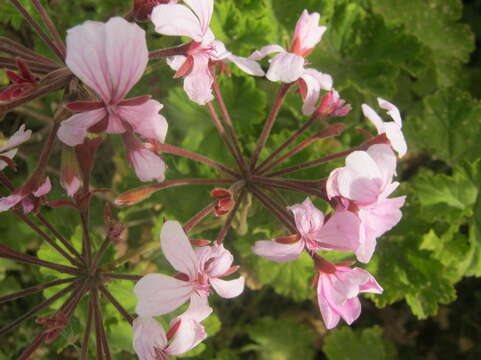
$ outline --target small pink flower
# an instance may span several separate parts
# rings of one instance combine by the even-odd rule
[[[37,187],[32,188],[32,186],[35,186],[36,182],[28,182],[22,187],[9,196],[0,198],[0,212],[6,211],[20,203],[22,204],[22,207],[25,214],[29,213],[38,207],[40,199],[45,195],[51,191],[52,186],[49,178],[47,177],[45,181]]]
[[[139,81],[145,70],[148,60],[148,51],[144,31],[138,25],[129,23],[120,17],[115,17],[104,23],[88,21],[69,30],[67,36],[67,52],[66,63],[70,70],[97,94],[100,98],[101,102],[81,101],[69,104],[68,108],[79,113],[62,122],[58,135],[62,142],[70,146],[82,144],[87,133],[119,133],[134,132],[148,139],[164,142],[168,126],[165,118],[159,114],[162,105],[148,96],[125,99],[131,88]]]
[[[279,45],[268,45],[253,53],[249,58],[257,61],[272,53],[279,53],[270,60],[270,66],[266,76],[270,81],[280,81],[286,83],[291,83],[297,81],[299,86],[304,103],[303,110],[303,114],[310,115],[315,111],[315,105],[318,99],[321,90],[331,90],[333,81],[330,75],[322,73],[314,69],[304,68],[307,63],[305,57],[309,55],[320,40],[327,28],[319,25],[320,14],[316,12],[309,14],[307,10],[304,10],[297,23],[289,52]]]
[[[366,104],[362,105],[363,114],[374,124],[379,134],[385,134],[391,145],[398,154],[400,158],[405,155],[407,151],[407,145],[401,129],[402,127],[402,120],[398,108],[391,103],[381,98],[378,98],[378,103],[381,108],[387,110],[388,115],[394,120],[389,122],[384,122],[381,118],[371,107]]]
[[[223,43],[219,40],[215,40],[215,36],[209,26],[212,16],[214,4],[214,0],[184,0],[185,5],[175,4],[161,4],[154,8],[151,18],[157,32],[161,34],[175,36],[184,36],[194,39],[185,55],[180,55],[169,57],[167,63],[172,69],[177,71],[176,77],[184,77],[184,88],[190,99],[199,104],[203,105],[212,100],[213,96],[211,89],[214,79],[210,66],[211,62],[222,61],[229,61],[234,63],[242,70],[251,75],[263,76],[264,72],[256,61],[234,55],[227,51]]]
[[[134,334],[133,341],[133,346],[140,360],[167,360],[169,355],[179,355],[189,351],[199,344],[207,336],[203,326],[198,322],[185,316],[181,316],[174,319],[167,334],[161,324],[151,317],[140,317],[134,320],[133,325]]]
[[[179,273],[175,278],[161,274],[149,274],[145,276],[136,284],[134,292],[138,299],[136,311],[140,316],[145,317],[157,316],[171,312],[186,302],[190,300],[189,308],[184,315],[200,322],[207,317],[212,310],[209,306],[207,299],[211,291],[211,286],[221,297],[230,298],[238,296],[244,290],[244,277],[233,280],[220,279],[236,271],[238,267],[232,267],[233,255],[221,245],[217,245],[200,247],[194,250],[181,225],[175,221],[167,221],[164,225],[161,232],[161,248],[166,258]]]
[[[4,169],[9,165],[13,166],[13,162],[11,161],[17,153],[17,147],[21,144],[27,141],[31,136],[31,130],[25,130],[25,125],[21,125],[19,129],[10,137],[4,145],[0,146],[0,171]]]
[[[326,186],[329,199],[338,199],[338,212],[345,210],[354,211],[361,221],[360,232],[360,244],[356,252],[358,260],[365,263],[369,262],[376,245],[376,238],[388,231],[399,222],[402,216],[400,209],[404,205],[405,197],[387,198],[400,184],[392,181],[395,173],[396,163],[396,156],[388,145],[382,144],[371,145],[367,151],[355,151],[346,157],[346,166],[335,170],[330,174]]]
[[[304,249],[311,253],[321,250],[354,251],[359,246],[359,231],[360,221],[355,215],[349,212],[342,211],[335,214],[326,220],[323,213],[315,207],[308,197],[302,204],[297,204],[288,208],[294,215],[297,229],[300,236],[296,238],[292,237],[291,241],[276,240],[272,241],[265,240],[257,241],[253,249],[256,254],[272,261],[281,262],[286,262],[294,260],[299,256]]]
[[[318,302],[322,317],[327,329],[331,329],[338,325],[340,319],[343,318],[349,325],[357,319],[361,312],[361,304],[358,298],[358,294],[366,292],[380,294],[384,291],[372,275],[368,272],[359,268],[351,268],[343,266],[335,266],[335,272],[319,272],[317,291]]]

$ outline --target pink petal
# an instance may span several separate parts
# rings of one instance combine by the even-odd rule
[[[365,270],[358,268],[354,268],[353,271],[361,273],[365,273],[367,275],[367,279],[364,283],[360,284],[360,292],[363,293],[367,293],[365,292],[371,293],[382,294],[383,290],[383,289],[376,280],[370,273]]]
[[[206,30],[203,26],[198,18],[191,9],[183,5],[175,4],[161,4],[154,8],[151,15],[151,21],[154,23],[156,31],[161,34],[175,36],[186,36],[191,38],[198,42],[202,42]]]
[[[194,56],[193,57],[194,62],[192,71],[184,78],[184,89],[191,100],[201,105],[204,105],[213,99],[211,88],[213,83],[213,77],[209,68],[209,56],[205,53],[201,53]]]
[[[303,100],[304,102],[302,110],[305,115],[311,115],[316,109],[317,102],[319,98],[320,90],[331,90],[333,81],[331,76],[327,74],[324,74],[314,69],[305,69],[301,77],[305,84],[306,85],[307,93]]]
[[[362,111],[365,117],[367,117],[373,124],[376,128],[378,132],[378,134],[381,134],[385,132],[384,123],[380,116],[368,105],[366,104],[362,104]]]
[[[84,139],[87,134],[89,128],[97,123],[103,119],[107,114],[104,108],[100,109],[76,114],[66,120],[62,121],[61,125],[58,131],[57,135],[62,142],[70,146],[75,146],[83,143]]]
[[[299,55],[304,54],[309,51],[313,48],[318,44],[327,28],[324,26],[319,26],[320,14],[316,12],[309,14],[307,10],[304,10],[296,24],[293,39],[299,43]]]
[[[338,178],[344,169],[345,168],[337,168],[332,171],[329,175],[328,179],[326,183],[326,191],[329,199],[331,199],[336,196],[341,196],[341,195],[338,184]]]
[[[317,295],[318,303],[325,327],[329,329],[336,327],[340,320],[340,315],[336,312],[334,310],[329,304],[324,293],[323,286],[322,273],[319,278],[317,290]]]
[[[210,277],[220,277],[228,271],[232,265],[233,261],[233,255],[221,245],[215,245],[211,247],[214,249],[213,256],[210,260],[208,264],[201,265]]]
[[[389,115],[399,127],[402,127],[402,121],[400,113],[398,108],[393,104],[381,98],[378,98],[378,103],[381,108],[386,110]]]
[[[124,141],[127,151],[127,156],[129,163],[134,170],[139,180],[146,182],[153,181],[161,182],[165,180],[165,176],[166,164],[159,155],[148,149],[131,133],[128,133],[123,136]]]
[[[273,241],[265,240],[260,241],[256,241],[256,242],[252,250],[257,255],[265,258],[272,261],[279,262],[289,262],[295,260],[301,253],[304,249],[304,241],[298,241],[294,243],[290,244],[281,244]]]
[[[162,274],[148,274],[138,281],[133,291],[138,299],[136,309],[136,313],[145,317],[162,315],[173,311],[188,300],[194,290],[194,285],[188,282],[179,280]]]
[[[402,131],[400,126],[393,122],[388,122],[384,124],[386,132],[386,136],[390,142],[393,148],[398,154],[400,158],[406,154],[407,150],[407,145]]]
[[[346,322],[349,326],[350,325],[360,316],[361,312],[361,304],[358,298],[354,297],[355,298],[348,299],[343,306],[336,307],[336,310],[340,315]]]
[[[207,318],[211,314],[213,310],[208,303],[208,293],[202,293],[194,292],[191,296],[189,306],[187,310],[180,316],[183,318],[187,318],[195,320],[200,322]]]
[[[190,7],[196,15],[198,17],[201,28],[204,34],[208,30],[212,15],[214,7],[214,0],[184,0],[185,3],[190,6]]]
[[[0,155],[6,157],[10,159],[13,159],[16,154],[18,150],[17,149],[13,149],[3,153],[0,153]],[[8,164],[5,162],[1,160],[0,161],[0,171],[7,167]]]
[[[131,125],[134,131],[139,134],[148,139],[154,139],[162,143],[164,142],[167,133],[168,125],[167,121],[159,112],[164,106],[157,101],[153,100],[150,100],[143,104],[135,106],[118,106],[118,114]]]
[[[359,245],[359,241],[360,221],[358,217],[349,211],[344,211],[340,212],[337,212],[332,216],[329,219],[319,231],[315,239],[320,243],[319,247],[329,250],[346,251],[355,251]]]
[[[342,196],[360,203],[370,203],[375,202],[382,191],[383,180],[382,175],[375,161],[371,158],[367,152],[361,151],[355,151],[346,157],[346,166],[338,176],[337,181],[339,190]]]
[[[17,194],[13,194],[11,195],[6,197],[0,198],[0,212],[2,212],[8,210],[22,201],[24,197],[25,196]]]
[[[393,176],[396,172],[396,157],[390,146],[385,144],[376,144],[369,147],[366,152],[373,159],[376,164],[378,169],[382,176],[383,182],[382,188],[385,189],[392,181]]]
[[[272,81],[280,81],[286,83],[290,83],[295,81],[300,78],[304,71],[304,57],[291,53],[280,53],[273,58],[270,63],[270,66],[266,75],[267,78]]]
[[[180,272],[188,275],[191,280],[195,280],[199,271],[199,266],[197,257],[188,238],[179,222],[175,221],[167,221],[163,226],[160,234],[161,244],[161,248],[166,258],[175,269]]]
[[[355,252],[357,260],[363,263],[367,264],[371,259],[374,253],[377,243],[376,238],[377,240],[377,231],[370,228],[368,223],[366,223],[366,220],[361,218],[360,234],[359,238],[360,240],[359,245]]]
[[[324,216],[322,212],[318,209],[317,209],[309,198],[306,198],[302,204],[296,204],[287,208],[292,212],[295,219],[296,226],[300,234],[303,236],[316,232],[320,230],[324,223]]]
[[[144,72],[148,61],[148,54],[144,30],[135,24],[129,23],[121,17],[110,18],[107,23],[88,21],[69,30],[67,36],[67,52],[66,63],[71,71],[98,94],[106,104],[112,103],[116,104],[123,98],[140,78]]]
[[[238,56],[234,55],[230,55],[226,59],[232,62],[243,71],[250,75],[257,76],[264,76],[265,74],[260,65],[255,61],[248,58]]]
[[[210,278],[210,283],[214,289],[217,293],[219,295],[224,298],[231,298],[236,297],[242,293],[244,289],[245,282],[245,278],[242,276],[237,279],[233,280],[222,280],[218,278]]]
[[[179,355],[191,350],[207,337],[204,327],[198,322],[192,319],[181,316],[176,320],[180,319],[181,323],[172,341],[165,350],[166,354]]]
[[[227,58],[232,55],[226,48],[223,42],[218,40],[213,40],[208,43],[208,45],[205,49],[209,54],[210,59],[214,61],[219,61]]]
[[[32,212],[34,210],[35,206],[34,202],[28,197],[25,197],[22,201],[21,203],[24,214],[28,214]]]
[[[34,192],[33,193],[34,196],[37,197],[37,198],[45,195],[51,191],[52,187],[49,177],[47,177],[43,184]]]
[[[140,360],[157,360],[156,350],[163,350],[167,345],[167,340],[165,332],[161,324],[154,319],[149,317],[139,317],[133,321],[133,347],[137,354]]]
[[[268,45],[263,47],[259,50],[254,51],[248,58],[251,60],[258,61],[265,57],[266,56],[273,53],[286,53],[285,49],[279,45]]]
[[[176,71],[184,64],[187,58],[186,56],[180,55],[173,55],[175,56],[171,56],[167,57],[166,61],[169,66],[172,69]]]
[[[25,130],[25,124],[22,124],[18,130],[10,137],[4,145],[0,147],[0,153],[3,152],[10,150],[25,142],[31,137],[32,131],[30,130]],[[3,156],[7,156],[8,155],[2,154]]]

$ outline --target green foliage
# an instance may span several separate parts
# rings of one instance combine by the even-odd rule
[[[307,325],[300,323],[293,318],[287,317],[278,319],[274,319],[270,317],[265,317],[259,319],[252,325],[247,328],[247,332],[250,338],[257,343],[245,347],[244,350],[253,350],[257,352],[260,360],[287,360],[295,358],[308,360],[314,358],[314,352],[312,348],[312,344],[314,339],[312,330]]]
[[[382,328],[375,326],[361,331],[352,329],[348,327],[342,327],[331,332],[325,339],[325,343],[323,349],[329,360],[359,360],[363,359],[378,360],[391,360],[395,358],[397,354],[395,346],[388,340],[384,338]]]

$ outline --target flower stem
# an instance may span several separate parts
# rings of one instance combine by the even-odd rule
[[[99,296],[98,292],[95,287],[92,291],[92,295],[94,307],[94,318],[96,331],[97,341],[101,341],[97,343],[97,355],[99,355],[99,351],[98,352],[99,346],[102,350],[100,353],[104,353],[106,360],[112,360],[107,338],[103,322],[100,303],[99,300]]]
[[[176,155],[194,160],[203,163],[229,175],[239,178],[239,174],[231,169],[226,167],[219,163],[206,157],[183,149],[167,144],[158,144],[159,150],[162,152],[168,153]]]
[[[274,179],[270,178],[266,178],[258,176],[253,176],[252,179],[254,182],[275,187],[285,189],[291,190],[317,196],[324,199],[326,198],[325,194],[320,190],[310,187],[304,185],[299,183],[291,182],[288,180]]]
[[[230,136],[235,149],[241,161],[241,169],[247,169],[246,164],[242,155],[241,149],[236,132],[229,113],[222,96],[222,94],[216,77],[214,77],[213,88],[214,94],[219,105],[222,115],[227,126],[227,130],[229,135]]]
[[[210,115],[217,130],[224,143],[233,157],[237,163],[239,170],[243,171],[245,164],[241,154],[235,147],[227,135],[223,126],[218,116],[214,107],[211,102],[206,104]]]
[[[10,0],[11,2],[23,16],[26,21],[31,25],[40,37],[44,42],[63,63],[64,58],[61,51],[53,41],[49,37],[47,34],[33,18],[28,13],[18,0]]]
[[[125,320],[129,322],[130,326],[131,324],[132,326],[133,318],[128,312],[115,298],[106,287],[102,284],[101,284],[99,288],[100,290],[105,296],[119,312],[125,319]]]
[[[54,40],[54,44],[55,44],[61,54],[63,60],[65,59],[66,53],[65,45],[58,32],[50,17],[45,9],[41,4],[39,0],[31,0],[31,1],[37,10],[43,21],[50,33]]]
[[[264,125],[262,132],[256,146],[255,150],[251,159],[250,167],[252,171],[255,167],[257,161],[261,151],[265,145],[269,136],[271,130],[274,124],[282,104],[289,90],[292,86],[292,82],[291,84],[282,84],[277,97],[274,103],[270,113],[266,122]]]
[[[109,278],[115,279],[126,280],[137,281],[141,279],[143,277],[140,275],[131,275],[127,274],[109,273],[102,273],[102,276]]]
[[[42,284],[38,285],[28,288],[6,295],[0,297],[0,303],[11,301],[43,290],[48,288],[66,283],[71,282],[76,280],[78,278],[72,277],[74,278],[60,279]]]
[[[41,331],[21,354],[18,358],[18,360],[27,360],[43,342],[46,336],[45,332]]]
[[[279,219],[281,223],[285,225],[290,232],[294,233],[298,232],[292,220],[290,215],[281,207],[273,201],[256,186],[250,183],[249,189],[263,204],[266,208],[272,211],[275,216]]]
[[[245,187],[241,190],[241,191],[239,195],[233,208],[228,215],[223,227],[221,229],[218,234],[216,241],[217,244],[220,245],[222,244],[227,234],[231,227],[232,223],[232,222],[239,207],[242,202],[247,194]]]
[[[32,308],[31,310],[24,314],[19,317],[12,322],[6,325],[0,329],[0,337],[4,336],[6,333],[15,328],[24,321],[35,315],[35,314],[48,307],[53,303],[71,291],[76,287],[77,283],[75,282],[58,292],[58,293],[46,300]]]
[[[216,201],[214,201],[201,210],[195,215],[187,222],[184,224],[183,228],[186,233],[189,233],[192,229],[195,226],[199,223],[214,210],[216,203]]]
[[[191,44],[187,43],[188,44],[183,44],[175,47],[151,51],[149,54],[149,58],[150,60],[154,59],[158,59],[164,57],[178,55],[184,55],[186,51],[187,51]]]
[[[43,75],[47,74],[55,70],[59,69],[59,65],[52,65],[41,62],[28,58],[21,56],[16,55],[14,50],[9,49],[2,46],[0,46],[0,52],[5,52],[20,58],[25,62],[30,70],[35,73]],[[12,70],[19,70],[15,59],[10,58],[1,56],[0,59],[0,66]]]
[[[82,341],[80,357],[81,360],[87,360],[88,354],[88,348],[91,330],[92,326],[93,318],[93,306],[91,297],[89,303],[88,301],[88,306],[86,322]]]
[[[2,36],[0,36],[0,44],[5,44],[11,48],[15,49],[14,53],[8,52],[4,50],[3,51],[19,57],[31,59],[37,62],[41,62],[49,65],[52,67],[58,68],[59,65],[55,62],[48,58],[44,57],[41,55],[24,46],[17,42]]]

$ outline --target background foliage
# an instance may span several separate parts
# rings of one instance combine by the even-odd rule
[[[275,264],[256,257],[249,250],[254,241],[283,233],[282,227],[253,200],[236,220],[236,230],[226,238],[226,246],[235,251],[249,284],[245,294],[231,302],[218,301],[206,327],[211,338],[188,355],[193,359],[261,359],[265,360],[302,359],[478,359],[481,355],[481,286],[481,173],[481,50],[481,0],[241,0],[217,0],[212,29],[233,53],[245,56],[262,45],[276,43],[286,46],[301,10],[319,11],[328,31],[310,58],[313,67],[333,75],[335,87],[354,107],[346,122],[350,130],[341,139],[322,142],[297,155],[292,161],[305,161],[358,144],[361,138],[353,129],[365,122],[360,113],[360,103],[374,104],[377,95],[390,100],[402,110],[410,150],[398,169],[403,184],[398,193],[409,195],[402,223],[380,240],[377,253],[368,267],[385,289],[384,294],[363,299],[363,314],[351,329],[344,325],[326,334],[310,284],[313,273],[311,259],[302,257],[294,263]],[[136,249],[149,250],[119,266],[131,273],[170,271],[158,247],[158,234],[164,218],[184,221],[209,202],[209,187],[199,186],[165,190],[133,208],[118,209],[117,216],[129,229],[111,254],[110,261]],[[166,106],[163,111],[169,122],[168,143],[177,144],[220,161],[229,161],[204,109],[189,101],[164,61],[152,62],[142,82],[134,88],[132,95],[150,93]],[[234,68],[232,78],[223,79],[221,87],[246,152],[252,151],[278,85],[247,77]],[[94,200],[93,220],[99,242],[102,237],[102,206],[118,193],[140,184],[127,164],[118,139],[111,135],[100,149],[93,182],[99,187],[111,187],[113,192]],[[0,130],[8,136],[24,122],[35,131],[32,140],[21,149],[18,174],[8,173],[19,184],[34,167],[35,157],[45,136],[44,129],[60,96],[56,93],[7,115],[0,122]],[[62,31],[88,19],[101,21],[129,12],[130,1],[99,0],[43,1]],[[19,251],[31,253],[53,262],[54,254],[42,245],[40,239],[10,214],[3,212],[0,216],[0,241]],[[0,259],[0,295],[50,279],[53,274]],[[0,3],[0,34],[14,38],[48,56],[49,52],[33,34],[7,0]],[[84,305],[59,340],[36,355],[42,359],[75,359],[75,343],[85,322]],[[132,359],[131,329],[110,306],[105,308],[108,330],[115,359]],[[304,121],[297,96],[289,96],[275,127],[267,148],[274,149]],[[29,342],[38,326],[32,321],[13,334],[0,339],[0,360],[12,359]],[[214,177],[213,170],[169,156],[167,178]],[[78,220],[69,209],[54,209],[48,215],[52,222],[74,242],[79,242]],[[0,324],[12,320],[40,301],[48,292],[0,305]],[[125,307],[133,312],[135,302],[130,281],[119,281],[109,286]],[[142,25],[148,32],[149,49],[172,46],[179,40],[155,35],[151,24]],[[338,162],[299,172],[295,177],[324,178]],[[56,190],[48,196],[54,200],[63,196],[58,183],[59,153],[52,158],[50,171]],[[197,235],[200,239],[211,237],[220,220],[211,217]],[[303,199],[288,193],[290,203]],[[0,84],[6,84],[6,76],[0,72]],[[21,1],[30,9],[29,1]]]

